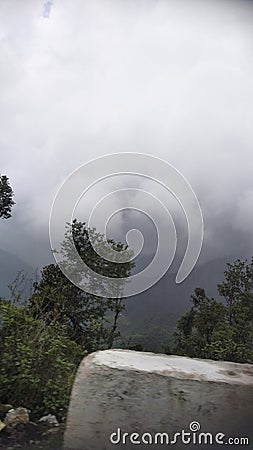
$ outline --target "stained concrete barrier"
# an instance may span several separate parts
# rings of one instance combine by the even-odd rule
[[[78,370],[72,392],[64,440],[64,450],[101,450],[124,449],[159,449],[163,448],[194,449],[206,449],[237,448],[253,448],[253,365],[206,360],[122,350],[108,350],[94,353],[84,358]]]

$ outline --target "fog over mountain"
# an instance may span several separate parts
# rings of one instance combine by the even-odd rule
[[[174,0],[116,1],[108,0],[43,2],[39,0],[3,0],[0,5],[0,91],[0,172],[9,176],[16,202],[11,220],[1,221],[0,248],[17,256],[34,269],[53,261],[48,236],[48,222],[53,199],[62,182],[71,172],[91,159],[110,153],[130,151],[150,154],[164,159],[177,168],[191,184],[201,204],[205,226],[204,244],[199,263],[232,260],[238,257],[250,257],[253,253],[253,184],[252,179],[253,159],[252,155],[253,137],[252,119],[253,111],[253,7],[250,1],[193,1]],[[141,216],[125,213],[111,219],[109,229],[110,235],[124,241],[126,230],[139,227],[146,235],[144,252],[139,261],[140,266],[153,255],[156,236],[151,225]],[[178,233],[178,246],[177,257],[171,272],[176,272],[187,244],[187,229],[185,219],[177,202],[155,184],[140,177],[132,184],[152,192],[171,207]],[[129,178],[118,177],[98,187],[101,197],[113,188],[129,187]],[[95,197],[92,190],[80,206],[78,218],[86,221],[86,203],[92,205]],[[124,206],[115,198],[115,210]],[[165,288],[162,283],[157,289],[164,292]]]

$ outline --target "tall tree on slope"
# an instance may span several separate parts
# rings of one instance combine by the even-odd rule
[[[0,218],[7,219],[11,217],[11,213],[12,207],[15,203],[13,200],[14,193],[9,183],[9,178],[5,175],[0,175]]]

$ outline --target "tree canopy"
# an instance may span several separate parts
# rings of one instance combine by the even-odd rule
[[[12,207],[15,203],[13,200],[14,193],[9,183],[9,178],[5,175],[0,175],[0,217],[4,219],[7,219],[11,217],[11,213]]]
[[[123,299],[120,291],[118,298],[102,297],[85,292],[71,283],[56,264],[52,264],[42,269],[42,276],[39,282],[34,283],[34,292],[29,301],[29,306],[35,318],[43,318],[46,324],[60,323],[66,327],[69,337],[79,344],[83,345],[89,351],[111,347],[117,334],[117,324],[120,312],[124,309]],[[94,229],[88,231],[85,224],[76,220],[71,224],[67,224],[65,239],[62,246],[66,264],[70,265],[72,270],[78,270],[72,257],[70,241],[70,235],[72,234],[77,250],[82,259],[97,273],[110,277],[125,278],[129,276],[134,264],[130,262],[120,264],[105,260],[96,253],[90,241],[89,233],[93,233],[93,237],[101,246],[108,242],[118,252],[125,248],[124,244],[117,243],[112,240],[108,240]]]
[[[253,363],[253,257],[251,262],[237,260],[233,264],[229,263],[227,269],[224,274],[225,279],[222,283],[218,285],[218,292],[223,298],[223,302],[208,297],[204,289],[200,288],[195,289],[194,293],[191,297],[192,306],[189,312],[187,312],[179,319],[175,336],[176,345],[174,349],[175,353],[192,357],[208,358],[216,360],[225,360],[245,363],[243,362]]]

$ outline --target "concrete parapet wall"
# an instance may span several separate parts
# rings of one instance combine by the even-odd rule
[[[64,450],[150,449],[171,448],[184,449],[220,449],[225,447],[220,442],[227,442],[228,438],[235,438],[247,437],[250,441],[248,446],[240,445],[227,445],[226,448],[253,448],[253,365],[187,358],[123,350],[108,350],[94,353],[84,358],[78,370],[72,392],[64,441]],[[199,438],[203,444],[206,438],[208,445],[199,444]],[[208,435],[199,437],[201,432]],[[182,429],[185,433],[182,439]],[[162,437],[159,433],[166,433]],[[175,432],[181,435],[174,436]]]

